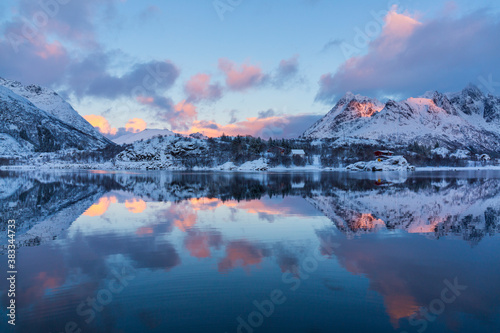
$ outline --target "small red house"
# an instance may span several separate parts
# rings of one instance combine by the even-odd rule
[[[374,154],[375,156],[380,157],[386,157],[393,156],[394,153],[392,151],[386,150],[382,150],[384,151],[375,151]]]
[[[273,153],[277,155],[279,155],[278,154],[283,156],[285,153],[285,149],[281,147],[275,146],[270,148],[266,151],[269,153]]]

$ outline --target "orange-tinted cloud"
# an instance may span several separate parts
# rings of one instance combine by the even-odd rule
[[[406,247],[392,243],[382,246],[379,241],[373,243],[358,239],[352,240],[347,240],[341,237],[337,237],[333,232],[319,231],[318,234],[321,244],[321,252],[330,256],[334,254],[344,268],[353,274],[366,276],[370,281],[370,288],[378,292],[383,296],[387,314],[389,315],[392,326],[398,328],[400,319],[409,317],[416,312],[421,304],[419,304],[408,280],[408,275],[400,268],[405,264],[406,257],[393,249],[400,247],[405,248]],[[419,280],[410,274],[411,281]]]
[[[150,96],[137,96],[136,99],[138,103],[146,105],[155,103],[154,102],[154,98]]]
[[[240,210],[244,210],[248,213],[253,214],[282,215],[288,214],[293,211],[293,207],[288,207],[272,201],[267,202],[260,200],[252,200],[250,201],[243,201],[239,202],[235,201],[226,202],[225,205],[238,208]]]
[[[491,84],[485,79],[485,75],[497,76],[498,71],[496,66],[500,44],[495,42],[500,29],[495,13],[475,12],[463,16],[451,15],[454,5],[444,7],[444,11],[435,17],[425,20],[407,12],[399,13],[397,7],[392,8],[381,22],[382,28],[374,26],[379,20],[371,21],[353,39],[339,44],[347,60],[334,72],[322,75],[319,82],[320,88],[315,99],[331,104],[348,90],[371,96],[376,95],[406,96],[418,94],[425,90],[451,91],[461,89],[473,78],[483,72],[481,83],[486,89],[491,91]],[[373,27],[382,32],[376,36]]]
[[[219,69],[225,74],[226,78],[226,84],[229,89],[237,91],[242,91],[252,87],[256,87],[265,82],[266,76],[262,71],[260,67],[254,65],[244,64],[238,67],[235,63],[225,58],[221,58],[218,65]]]
[[[222,244],[222,236],[220,233],[211,231],[205,232],[194,230],[190,230],[184,242],[186,249],[190,252],[191,256],[198,258],[207,258],[211,256],[210,246],[211,247],[219,248]]]
[[[133,198],[135,199],[125,201],[125,206],[128,210],[129,212],[134,213],[142,213],[147,207],[147,206],[146,202],[140,199],[137,199]]]
[[[102,116],[94,115],[86,115],[82,117],[89,122],[92,126],[96,128],[103,134],[115,135],[117,133],[117,129],[112,127],[109,123],[107,119]]]
[[[236,241],[229,243],[226,247],[226,257],[219,262],[218,267],[219,272],[227,272],[230,270],[239,266],[249,269],[248,266],[260,264],[265,256],[264,250],[252,244],[247,241]]]
[[[194,102],[202,100],[216,100],[221,98],[222,94],[222,87],[218,84],[210,84],[211,76],[207,74],[200,73],[191,77],[189,81],[186,84],[184,88],[185,93],[188,95],[188,100]]]
[[[381,36],[373,44],[381,53],[382,51],[389,52],[401,52],[404,48],[408,38],[413,34],[416,28],[423,24],[407,14],[403,14],[397,13],[397,7],[394,7],[387,15],[384,20],[385,24]]]
[[[136,234],[139,236],[149,235],[153,234],[154,231],[153,228],[149,227],[142,227],[136,230]]]
[[[143,119],[137,118],[132,118],[134,119],[130,119],[125,126],[126,131],[134,133],[137,133],[142,131],[146,129],[147,125],[145,121]]]
[[[83,215],[92,217],[99,216],[103,215],[108,209],[111,203],[116,203],[118,199],[114,196],[109,196],[111,197],[104,197],[100,198],[98,203],[94,204],[86,210],[83,214]]]
[[[65,280],[65,276],[60,275],[60,272],[56,271],[40,271],[38,274],[30,278],[31,283],[27,288],[23,288],[18,297],[27,303],[31,301],[40,299],[46,294],[48,289],[54,289],[59,287],[64,284]]]
[[[189,201],[183,201],[178,203],[174,203],[162,214],[173,223],[180,231],[185,232],[190,229],[196,224],[197,220],[197,212],[194,210]]]
[[[224,133],[231,136],[242,135],[251,135],[257,137],[267,138],[271,137],[276,138],[284,138],[296,137],[300,135],[311,125],[321,117],[316,115],[277,115],[279,116],[261,117],[252,117],[245,120],[226,125],[222,125],[212,121],[195,121],[189,130],[180,133],[186,134],[199,132],[210,137],[219,137]]]
[[[226,205],[227,202],[225,203],[221,200],[217,198],[192,198],[188,200],[190,204],[192,209],[196,211],[210,210],[214,210],[219,207]]]

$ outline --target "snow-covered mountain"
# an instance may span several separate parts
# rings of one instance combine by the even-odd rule
[[[352,142],[359,142],[371,144],[382,144],[391,146],[406,145],[416,142],[427,145],[434,145],[438,143],[442,146],[455,149],[472,147],[479,150],[500,151],[500,98],[491,95],[485,96],[477,87],[470,85],[458,93],[443,94],[438,92],[428,92],[424,96],[416,98],[409,98],[400,102],[389,100],[385,105],[374,99],[348,93],[338,101],[332,110],[304,133],[303,137],[316,139],[329,138],[337,139],[337,143]]]
[[[174,136],[175,133],[167,129],[146,129],[142,131],[137,133],[128,133],[117,138],[113,139],[113,142],[120,145],[127,144],[131,144],[137,141],[150,139],[156,136]]]
[[[101,148],[113,143],[99,133],[66,102],[54,92],[38,86],[24,86],[17,82],[0,79],[0,155],[17,155],[24,152],[36,151],[45,152],[68,148],[90,149]]]

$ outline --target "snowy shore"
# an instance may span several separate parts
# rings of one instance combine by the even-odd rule
[[[163,168],[151,168],[147,163],[135,162],[122,163],[114,165],[110,162],[102,163],[75,164],[71,163],[56,163],[36,165],[22,165],[0,166],[0,170],[5,171],[19,171],[40,170],[44,171],[51,170],[83,170],[118,171],[183,171],[206,172],[304,172],[342,172],[361,173],[359,172],[373,173],[373,171],[361,170],[352,171],[344,167],[323,167],[319,165],[293,166],[289,167],[283,166],[270,167],[264,160],[255,160],[238,166],[231,162],[215,167],[195,167],[191,169],[177,166],[171,166]],[[490,165],[484,166],[455,167],[451,166],[427,167],[417,167],[412,171],[402,169],[398,170],[384,170],[376,172],[407,172],[424,171],[428,172],[449,171],[472,171],[487,170],[500,171],[500,166]]]

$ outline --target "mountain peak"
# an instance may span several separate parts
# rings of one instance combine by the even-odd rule
[[[89,123],[83,118],[82,118],[74,108],[60,96],[51,89],[34,84],[24,85],[21,82],[0,78],[0,85],[10,90],[16,94],[25,98],[38,108],[54,116],[69,125],[83,132],[90,134],[99,140],[103,139],[102,135]]]
[[[389,100],[383,104],[374,99],[349,92],[344,95],[330,112],[304,132],[303,136],[315,139],[327,138],[336,139],[343,135],[360,142],[379,145],[419,143],[431,146],[438,142],[444,146],[457,147],[474,147],[479,150],[486,150],[497,151],[500,146],[499,128],[500,124],[500,98],[486,97],[475,85],[470,84],[461,91],[453,94],[446,94],[436,91],[428,91],[422,97],[411,98],[401,101]],[[340,140],[339,144],[345,141]]]
[[[473,83],[469,83],[462,91],[462,95],[467,96],[469,96],[475,100],[477,100],[484,97],[484,95],[482,91],[474,84]]]
[[[380,104],[380,103],[377,99],[368,97],[359,94],[355,94],[349,91],[338,101],[348,103],[354,100],[355,101],[362,103],[370,102],[376,104]]]

